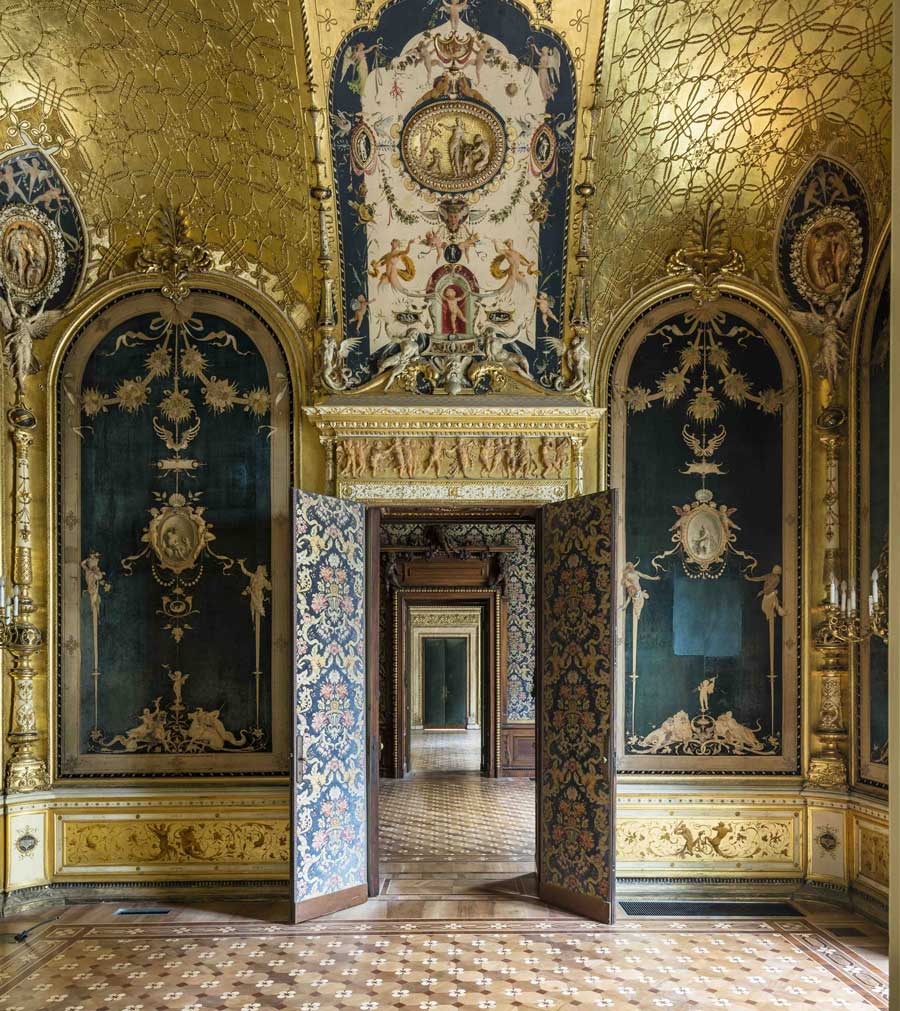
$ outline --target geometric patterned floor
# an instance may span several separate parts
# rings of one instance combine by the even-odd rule
[[[477,728],[452,731],[430,731],[412,730],[410,739],[411,767],[412,773],[433,772],[479,772],[481,765],[481,730]]]
[[[384,1011],[472,1009],[712,1009],[867,1009],[887,1007],[886,934],[857,915],[825,904],[799,903],[807,919],[669,921],[620,915],[614,926],[599,925],[545,906],[534,895],[534,785],[526,779],[488,780],[472,774],[427,774],[381,784],[383,867],[381,894],[362,905],[298,926],[289,925],[286,899],[209,904],[97,903],[61,908],[59,921],[38,928],[24,945],[0,936],[0,1011]],[[116,916],[117,907],[166,906],[170,911],[160,916]],[[12,934],[53,914],[46,912],[5,921],[1,929]]]
[[[527,779],[491,779],[464,773],[455,775],[413,776],[405,780],[382,780],[379,795],[381,860],[406,862],[439,860],[455,862],[504,861],[533,861],[535,850],[535,784]]]
[[[658,1008],[841,1008],[850,1011],[886,1007],[886,979],[860,956],[819,928],[800,920],[739,922],[689,921],[678,924],[627,918],[611,928],[580,920],[549,918],[541,921],[373,922],[326,919],[297,927],[244,920],[233,922],[176,920],[170,923],[59,923],[40,929],[29,943],[0,959],[0,1007],[5,1011],[251,1011],[373,1009],[528,1008],[633,1008],[649,1011]]]

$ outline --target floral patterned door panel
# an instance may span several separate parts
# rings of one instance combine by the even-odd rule
[[[292,884],[295,922],[366,901],[367,893],[365,550],[365,506],[295,490],[293,508],[294,566],[294,759],[292,775]]]
[[[615,622],[613,539],[615,519],[615,492],[609,491],[547,505],[542,511],[542,628],[538,694],[540,709],[539,782],[539,882],[541,898],[552,904],[610,924],[614,917],[614,812],[615,782],[612,735]]]

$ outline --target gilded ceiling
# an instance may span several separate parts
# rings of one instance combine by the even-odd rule
[[[52,152],[79,200],[91,245],[86,284],[125,270],[156,208],[167,203],[186,205],[220,268],[245,277],[275,298],[304,331],[315,296],[312,265],[319,251],[311,107],[325,110],[334,59],[349,31],[374,28],[386,5],[370,0],[341,3],[310,0],[290,6],[283,0],[154,0],[138,5],[112,0],[19,0],[0,9],[0,124],[6,149],[32,142]],[[780,220],[796,183],[816,155],[834,159],[851,169],[865,190],[873,237],[885,222],[889,185],[890,1],[787,0],[622,0],[539,0],[518,5],[538,30],[555,32],[571,55],[579,112],[572,131],[572,184],[583,178],[589,130],[593,127],[590,261],[594,341],[631,294],[664,275],[666,255],[679,246],[698,210],[716,203],[748,274],[781,298],[775,254]],[[317,116],[324,185],[335,187],[327,116]],[[570,199],[567,258],[571,277],[578,235],[579,200]],[[323,203],[330,241],[337,240],[336,208],[330,196]],[[463,27],[477,17],[486,0],[471,0],[460,10]],[[424,4],[437,18],[447,5],[430,0]],[[338,291],[335,301],[345,314],[347,293]]]
[[[611,8],[598,79],[596,113],[598,138],[595,177],[597,193],[592,241],[594,326],[647,281],[663,274],[665,255],[679,244],[698,208],[711,202],[721,206],[735,245],[743,253],[748,274],[775,291],[775,239],[786,199],[808,162],[821,152],[843,160],[858,176],[869,193],[875,235],[885,223],[890,184],[891,8],[890,0],[800,0],[799,4],[782,0],[624,0]]]
[[[185,204],[224,268],[244,275],[269,292],[302,323],[305,313],[298,303],[308,295],[310,283],[307,266],[312,256],[307,172],[309,167],[302,96],[288,4],[277,0],[152,0],[139,4],[108,0],[20,1],[0,6],[0,127],[6,149],[30,140],[52,149],[79,198],[95,246],[88,276],[99,279],[122,270],[130,247],[136,247],[153,213],[162,203]]]

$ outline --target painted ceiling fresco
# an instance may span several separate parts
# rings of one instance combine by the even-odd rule
[[[491,387],[492,365],[548,391],[560,387],[561,309],[565,301],[565,245],[575,109],[574,73],[566,47],[552,31],[535,28],[522,8],[506,0],[400,0],[384,9],[376,25],[351,31],[335,55],[330,90],[330,127],[338,207],[343,299],[343,340],[323,372],[331,389],[358,388],[383,375],[387,390],[403,385],[421,392],[483,392]]]

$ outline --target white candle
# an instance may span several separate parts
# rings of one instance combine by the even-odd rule
[[[4,610],[6,602],[6,598],[5,579],[2,577],[0,577],[0,610]]]
[[[875,604],[877,604],[879,599],[878,586],[878,572],[877,568],[872,571],[872,597]]]
[[[849,613],[855,613],[857,609],[857,603],[855,582],[852,582],[850,587],[849,604]]]
[[[869,594],[868,601],[868,613],[870,618],[872,618],[874,613],[874,604],[875,604],[873,596]]]
[[[18,586],[13,586],[13,616],[14,618],[19,616],[19,590]]]
[[[846,580],[841,580],[841,593],[840,608],[843,613],[847,613],[847,585]]]
[[[829,601],[832,606],[837,606],[838,602],[838,588],[836,579],[832,576],[829,589]]]

